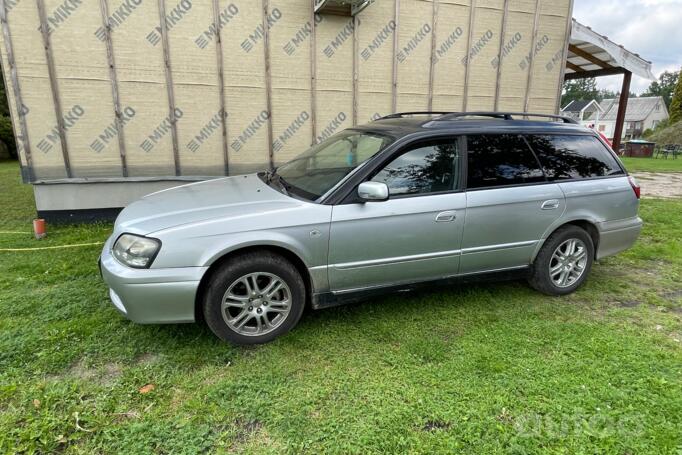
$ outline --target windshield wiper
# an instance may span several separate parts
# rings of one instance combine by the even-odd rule
[[[280,175],[276,173],[276,168],[271,170],[266,171],[265,176],[266,183],[270,185],[274,182],[279,186],[284,194],[288,196],[289,195],[288,186],[283,180]]]
[[[274,173],[273,177],[281,188],[283,193],[288,196],[290,195],[288,189],[289,187],[279,174]]]
[[[272,182],[274,174],[275,173],[274,170],[266,170],[264,173],[264,179],[267,184],[269,184]]]

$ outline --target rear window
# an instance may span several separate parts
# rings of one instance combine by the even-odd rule
[[[536,135],[526,137],[534,150],[544,169],[548,179],[553,180],[561,180],[600,177],[623,174],[623,171],[614,157],[596,137],[587,136]]]
[[[471,135],[467,137],[468,158],[467,187],[471,189],[542,182],[546,180],[537,160],[522,137],[518,135],[501,134],[499,135]]]

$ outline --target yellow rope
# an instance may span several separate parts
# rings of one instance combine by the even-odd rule
[[[105,242],[96,242],[92,243],[87,243],[66,245],[52,246],[43,247],[25,248],[0,248],[0,252],[14,252],[29,251],[46,250],[55,249],[72,248],[90,246],[101,245]]]
[[[23,234],[27,235],[32,233],[31,232],[27,232],[13,231],[0,231],[0,234]]]

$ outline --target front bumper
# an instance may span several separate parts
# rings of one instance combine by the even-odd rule
[[[121,265],[111,254],[110,239],[105,245],[100,258],[100,269],[103,279],[109,287],[109,294],[113,305],[127,318],[135,322],[144,324],[161,323],[195,322],[195,299],[200,280],[206,271],[208,267],[193,267],[152,269],[134,269]]]

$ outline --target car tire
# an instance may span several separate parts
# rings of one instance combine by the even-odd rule
[[[552,234],[544,243],[531,267],[531,273],[528,281],[531,287],[545,294],[555,296],[568,294],[574,292],[586,279],[589,274],[594,258],[594,245],[591,237],[586,231],[576,225],[568,225],[560,228]]]
[[[203,312],[206,323],[214,334],[223,340],[240,345],[247,345],[267,343],[291,330],[298,322],[304,310],[306,298],[306,289],[302,277],[293,264],[282,256],[266,251],[242,254],[232,258],[218,269],[211,277],[204,295]]]

